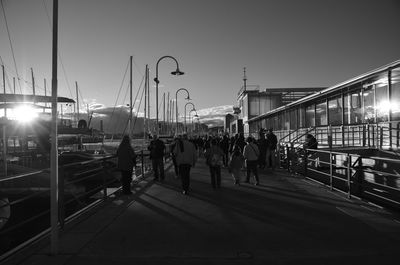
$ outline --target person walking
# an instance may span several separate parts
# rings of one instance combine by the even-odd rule
[[[131,189],[131,183],[132,179],[133,169],[136,165],[136,155],[131,145],[131,141],[129,136],[125,135],[122,140],[117,150],[117,156],[118,160],[117,167],[121,172],[121,176],[122,192],[127,195],[132,194]]]
[[[228,169],[232,176],[234,180],[234,184],[236,185],[240,185],[241,177],[242,173],[241,170],[244,164],[245,160],[243,155],[240,149],[240,147],[236,146],[234,146],[232,154],[228,165]]]
[[[260,153],[258,161],[259,167],[259,168],[264,169],[266,165],[266,157],[268,145],[267,147],[267,141],[265,137],[265,134],[263,130],[261,130],[259,134],[259,138],[257,142],[257,144],[259,148]]]
[[[221,187],[221,167],[223,164],[224,151],[218,146],[218,141],[214,137],[211,141],[211,145],[209,149],[205,152],[206,162],[209,167],[211,178],[211,183],[214,190]]]
[[[172,144],[171,143],[170,154],[172,159],[173,165],[174,166],[175,178],[178,178],[179,174],[179,171],[178,166],[174,152],[175,148],[177,148],[177,144],[178,144],[181,137],[182,136],[178,135],[174,137],[174,140]]]
[[[188,141],[187,134],[184,134],[181,139],[178,140],[176,148],[174,148],[174,153],[178,165],[179,175],[181,179],[182,183],[183,194],[186,195],[188,194],[190,183],[190,171],[191,167],[194,167],[197,159],[196,150],[194,144]]]
[[[276,155],[277,141],[278,143],[276,135],[273,133],[273,129],[271,128],[270,128],[267,134],[266,139],[267,144],[266,157],[266,162],[267,168],[271,168],[273,170],[275,169],[276,159]]]
[[[243,153],[244,159],[245,157],[247,171],[246,178],[246,183],[250,183],[250,176],[252,172],[254,175],[255,181],[254,185],[259,185],[259,180],[257,164],[258,164],[259,150],[252,137],[247,137],[247,140],[246,140],[248,144],[244,147]]]
[[[155,181],[159,180],[163,181],[165,177],[164,170],[164,159],[165,145],[163,141],[159,139],[157,135],[153,135],[153,139],[148,147],[148,149],[150,152],[150,158],[152,162],[152,166],[154,174],[154,179]]]
[[[223,163],[224,167],[226,167],[228,166],[229,158],[229,145],[230,138],[229,140],[229,136],[226,132],[223,137],[221,141],[220,142],[220,146],[224,154],[223,157]]]

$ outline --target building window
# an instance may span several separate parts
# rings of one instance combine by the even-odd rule
[[[290,129],[293,130],[297,130],[298,128],[298,118],[297,113],[298,113],[297,109],[294,109],[290,111]]]
[[[396,121],[400,120],[400,68],[397,68],[392,70],[391,75],[391,104],[390,104],[392,115],[392,120],[396,120]]]
[[[336,96],[336,97],[329,99],[328,103],[329,119],[329,124],[332,125],[341,125],[342,123],[342,113],[343,109],[342,102],[342,97],[340,96]]]
[[[299,109],[299,128],[307,127],[306,126],[306,117],[305,115],[306,111],[304,107],[302,105]]]
[[[327,114],[326,101],[316,104],[316,113],[315,111],[316,117],[315,115],[316,126],[327,125]]]
[[[363,92],[363,96],[364,116],[364,122],[369,123],[373,123],[375,120],[375,115],[374,96],[374,90],[372,85],[369,86],[364,88]]]
[[[362,121],[361,117],[362,117],[361,96],[361,88],[359,88],[349,92],[346,96],[345,94],[344,109],[345,118],[344,123],[347,124],[360,124]]]
[[[315,104],[306,107],[306,127],[311,127],[315,126]]]
[[[374,82],[375,84],[375,95],[376,121],[378,122],[387,122],[389,117],[390,103],[388,95],[388,78],[387,73],[383,73],[385,74],[380,75],[376,81]]]

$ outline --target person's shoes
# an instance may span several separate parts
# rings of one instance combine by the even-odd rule
[[[259,185],[259,182],[255,182],[254,185],[257,186]]]
[[[183,190],[182,193],[184,195],[188,195],[188,192],[185,190]]]

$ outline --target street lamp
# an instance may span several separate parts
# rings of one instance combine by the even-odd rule
[[[199,117],[197,113],[196,109],[192,109],[189,113],[189,120],[191,120],[191,132],[193,132],[193,120],[194,118],[198,118]],[[195,114],[193,117],[191,117],[191,114],[194,110]]]
[[[191,102],[189,102],[185,104],[184,120],[185,124],[184,122],[185,127],[185,131],[187,132],[186,123],[186,108],[188,104],[191,104],[193,107],[192,111],[193,110],[195,110],[195,105]]]
[[[160,61],[165,58],[169,58],[174,60],[176,64],[176,68],[177,67],[175,71],[171,72],[172,75],[182,75],[185,73],[181,71],[180,71],[178,62],[174,57],[170,56],[163,56],[157,61],[156,66],[156,76],[154,79],[154,80],[156,84],[156,123],[157,127],[156,129],[157,135],[159,132],[159,120],[158,97],[158,86],[159,82],[158,75],[158,66]]]
[[[176,109],[176,134],[178,134],[178,109],[177,98],[178,92],[184,90],[182,91],[186,91],[187,95],[186,101],[187,100],[191,100],[190,97],[188,90],[184,88],[181,88],[177,90],[176,93],[176,99],[175,103]]]

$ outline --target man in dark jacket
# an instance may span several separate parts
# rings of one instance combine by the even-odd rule
[[[156,181],[160,179],[160,180],[164,180],[165,175],[164,172],[164,159],[165,145],[163,141],[159,139],[157,135],[153,135],[153,139],[148,147],[148,149],[150,152],[150,158],[152,161],[152,166],[154,174],[154,180]]]

